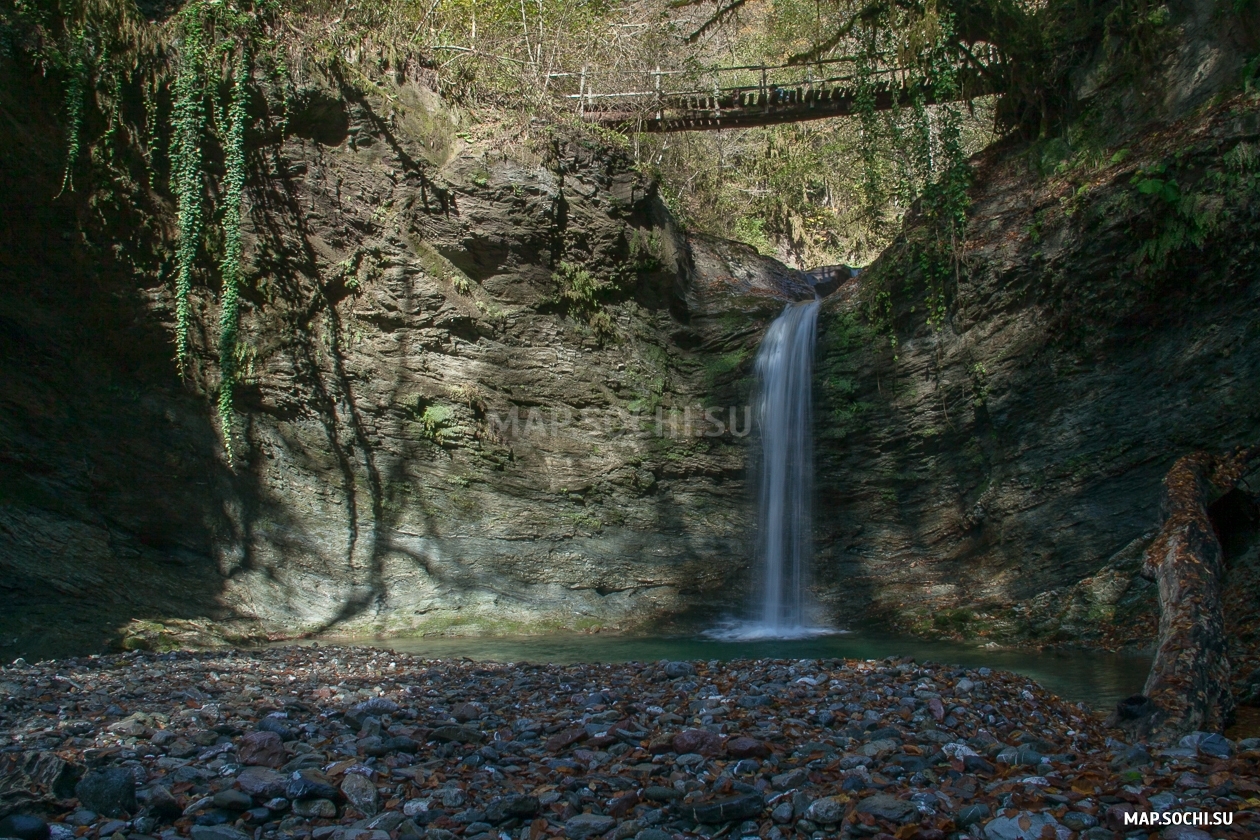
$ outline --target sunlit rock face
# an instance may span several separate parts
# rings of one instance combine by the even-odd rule
[[[14,281],[5,287],[6,393],[3,433],[11,488],[0,509],[0,562],[22,608],[2,641],[5,652],[40,648],[40,634],[55,627],[67,646],[97,645],[134,617],[159,622],[129,627],[135,645],[322,632],[518,632],[646,626],[699,605],[716,610],[743,598],[751,507],[744,483],[749,369],[762,329],[787,300],[813,294],[802,276],[740,244],[685,238],[647,180],[624,157],[576,141],[465,140],[467,126],[422,87],[404,83],[388,99],[345,100],[318,85],[302,89],[286,141],[263,149],[247,198],[244,386],[239,391],[235,463],[228,467],[207,395],[217,388],[214,327],[195,331],[196,362],[182,386],[171,362],[171,303],[165,278],[132,271],[161,261],[153,231],[136,230],[116,255],[100,242],[138,221],[117,208],[103,219],[77,219],[75,207],[48,204],[59,177],[57,149],[21,162],[28,185],[6,184],[6,196],[27,209],[24,248],[8,255]],[[11,84],[4,95],[29,132],[55,134],[40,104],[52,91]],[[210,272],[193,295],[199,322],[214,325],[216,284]]]

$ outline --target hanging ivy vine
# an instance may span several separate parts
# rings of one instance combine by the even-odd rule
[[[917,200],[922,223],[908,245],[908,257],[918,272],[900,272],[872,285],[867,302],[868,315],[879,330],[887,334],[895,354],[897,342],[892,323],[896,290],[908,274],[921,276],[928,324],[936,330],[943,326],[960,271],[971,179],[962,136],[962,115],[956,100],[960,91],[957,71],[962,59],[957,50],[951,15],[933,8],[921,18],[882,18],[872,23],[864,52],[858,56],[855,109],[862,122],[863,199],[872,225],[883,220],[877,216],[891,199],[906,209]],[[899,52],[897,62],[908,71],[891,91],[893,100],[881,125],[874,110],[880,83],[875,68],[879,57]],[[896,148],[900,153],[886,163],[894,175],[892,188],[882,186],[880,166],[886,161],[881,149]],[[890,32],[906,33],[898,40],[878,41]]]
[[[221,377],[217,405],[229,462],[233,459],[233,403],[238,371],[238,344],[242,246],[240,226],[244,188],[246,179],[245,134],[247,125],[248,85],[250,69],[250,51],[247,42],[238,51],[227,118],[223,212],[224,251],[221,266],[222,284],[219,351]]]
[[[34,58],[65,77],[66,163],[60,192],[74,192],[75,167],[86,148],[93,162],[105,165],[126,180],[124,157],[113,148],[124,139],[137,145],[151,189],[160,190],[164,177],[174,201],[176,214],[173,271],[175,322],[175,354],[180,376],[191,376],[193,309],[191,296],[200,268],[205,227],[217,210],[222,232],[222,251],[216,262],[222,281],[218,327],[219,386],[214,400],[229,461],[234,461],[234,398],[243,369],[240,330],[243,269],[242,210],[247,177],[246,142],[249,126],[249,93],[257,45],[265,46],[264,65],[272,76],[288,80],[288,71],[278,42],[261,37],[263,22],[279,8],[268,0],[189,0],[162,31],[146,23],[130,8],[67,2],[57,31],[43,6],[19,2],[18,11],[23,23],[40,36]],[[224,153],[224,173],[217,194],[222,197],[217,209],[209,205],[203,147],[216,139]],[[130,90],[139,90],[139,126],[126,121],[124,99]],[[169,92],[169,139],[166,172],[159,159],[163,145],[163,98]],[[91,107],[103,114],[103,131],[95,138],[85,136],[85,118]]]
[[[207,55],[204,26],[204,4],[196,2],[187,5],[180,13],[179,65],[173,89],[173,127],[170,184],[176,200],[177,230],[175,292],[176,314],[176,356],[181,375],[186,374],[189,360],[190,293],[202,231],[203,207],[202,143],[206,124],[205,85]]]
[[[961,134],[961,115],[954,100],[959,92],[955,56],[947,45],[953,42],[952,19],[947,13],[939,16],[937,41],[928,55],[929,61],[924,78],[939,105],[935,106],[935,126],[929,123],[920,140],[929,155],[929,176],[923,194],[923,208],[929,231],[927,239],[920,247],[918,257],[926,288],[927,319],[930,325],[939,330],[946,318],[951,290],[956,287],[961,263],[961,252],[969,203],[970,170],[965,159]]]
[[[76,27],[71,37],[68,59],[68,75],[65,98],[67,127],[66,132],[67,157],[61,187],[61,193],[73,190],[73,169],[81,151],[84,108],[88,82],[88,48],[85,28],[81,25]]]

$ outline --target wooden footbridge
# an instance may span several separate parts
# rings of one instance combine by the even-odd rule
[[[698,71],[652,70],[634,74],[643,81],[634,91],[600,92],[594,73],[556,73],[549,76],[561,91],[567,86],[571,92],[561,94],[573,105],[583,120],[624,132],[672,132],[754,127],[856,114],[861,84],[852,58],[835,58],[802,65],[716,67]],[[945,98],[930,88],[922,90],[926,104],[967,100],[994,92],[992,81],[1000,72],[1001,59],[995,51],[985,50],[980,57],[969,52],[957,70],[958,88]],[[912,104],[911,74],[899,69],[885,69],[871,74],[869,81],[876,111]]]

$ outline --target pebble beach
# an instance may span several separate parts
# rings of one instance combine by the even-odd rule
[[[884,840],[1070,840],[1254,838],[1260,834],[1260,742],[1196,733],[1172,744],[1125,744],[1094,709],[1062,701],[1019,674],[908,660],[753,660],[561,665],[434,660],[372,648],[307,646],[224,652],[138,652],[5,666],[0,674],[0,836],[31,840],[447,840],[758,838],[762,840],[853,838]]]

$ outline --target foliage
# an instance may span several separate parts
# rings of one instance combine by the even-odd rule
[[[73,188],[73,168],[79,156],[82,139],[84,102],[88,75],[85,36],[85,30],[80,25],[72,36],[65,98],[66,104],[66,164],[61,188],[63,192]]]
[[[238,374],[237,365],[242,248],[240,227],[242,204],[246,178],[245,131],[248,120],[247,112],[250,53],[247,44],[238,49],[228,113],[228,126],[225,141],[225,165],[223,211],[224,250],[221,265],[223,288],[221,300],[219,348],[221,379],[217,403],[225,444],[229,458],[233,458],[233,398]]]
[[[422,433],[428,439],[439,442],[443,431],[449,426],[455,416],[451,407],[437,404],[431,404],[426,407],[420,417],[419,421]]]
[[[177,229],[175,294],[176,304],[176,356],[181,372],[185,371],[189,356],[189,332],[191,317],[189,298],[201,239],[203,218],[202,145],[206,120],[205,85],[207,54],[203,3],[190,3],[180,14],[179,67],[172,91],[173,129],[170,184],[176,199]]]
[[[1178,156],[1136,170],[1130,180],[1130,185],[1144,210],[1142,226],[1134,231],[1140,243],[1130,258],[1130,263],[1140,274],[1151,274],[1165,270],[1176,255],[1192,250],[1201,250],[1211,235],[1238,216],[1251,213],[1255,197],[1260,191],[1260,151],[1251,143],[1239,142],[1221,157],[1218,163],[1200,172],[1184,166]]]
[[[616,282],[599,278],[586,266],[568,261],[561,261],[553,273],[553,280],[557,286],[557,292],[553,301],[565,314],[582,317],[600,339],[608,339],[616,333],[612,319],[602,307],[608,296],[620,288]]]
[[[277,9],[245,0],[190,0],[167,22],[150,23],[140,17],[134,4],[125,0],[74,0],[53,11],[41,3],[17,3],[18,18],[27,26],[32,58],[65,78],[66,126],[66,162],[62,193],[75,191],[75,166],[86,149],[93,163],[103,166],[116,184],[135,193],[136,185],[115,148],[124,135],[139,153],[152,190],[161,190],[163,175],[175,202],[174,282],[176,359],[182,376],[190,374],[192,311],[190,296],[198,277],[205,234],[207,173],[202,149],[213,137],[223,149],[225,170],[219,185],[222,253],[217,262],[222,281],[219,333],[220,388],[216,399],[229,460],[232,456],[232,401],[243,362],[250,355],[239,344],[239,309],[242,280],[241,211],[246,179],[245,139],[249,123],[248,92],[255,45],[263,42],[260,31]],[[139,93],[140,125],[128,123],[127,99]],[[88,115],[100,111],[104,128],[96,137],[87,136]],[[157,153],[169,129],[169,170],[164,172]],[[169,111],[164,114],[163,101],[169,92]]]

